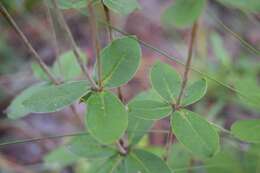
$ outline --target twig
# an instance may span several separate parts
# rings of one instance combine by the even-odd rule
[[[40,66],[44,71],[50,80],[55,84],[59,84],[59,83],[51,73],[49,69],[46,65],[42,60],[38,53],[36,51],[31,44],[22,31],[18,26],[14,20],[8,12],[1,2],[0,3],[0,11],[1,13],[4,17],[17,33],[27,47],[29,51],[30,51],[34,58],[38,63]]]
[[[57,0],[52,0],[52,2],[54,6],[54,8],[58,16],[57,17],[60,24],[63,28],[68,36],[69,42],[73,50],[73,52],[77,61],[80,66],[80,67],[85,74],[87,78],[90,82],[93,88],[97,89],[98,88],[95,82],[88,71],[83,61],[80,57],[80,54],[77,47],[76,43],[68,26],[65,20],[63,15],[58,6],[58,4]]]
[[[100,45],[98,36],[98,32],[97,28],[96,19],[95,13],[93,9],[92,3],[91,1],[88,5],[89,19],[91,29],[92,37],[93,46],[95,49],[96,58],[97,64],[98,77],[98,81],[99,89],[102,89],[102,69],[100,55]]]
[[[120,153],[125,154],[127,153],[127,149],[123,148],[125,147],[127,148],[128,143],[124,137],[122,137],[122,138],[118,140],[116,144],[118,149]],[[103,6],[107,22],[110,24],[111,24],[110,13],[108,8],[103,4]],[[109,41],[109,43],[113,41],[112,29],[109,27],[107,27],[108,43]],[[123,94],[121,88],[122,87],[118,87],[117,89],[118,97],[123,103],[124,101],[124,99]]]
[[[78,133],[74,133],[59,135],[52,136],[38,137],[32,138],[30,139],[16,140],[3,143],[0,144],[0,148],[3,147],[11,145],[21,144],[31,142],[36,142],[49,139],[55,139],[67,137],[77,136],[86,135],[89,133],[85,132],[76,132]]]
[[[196,35],[198,25],[197,22],[195,22],[192,27],[191,36],[189,44],[188,53],[187,61],[186,61],[184,74],[182,83],[180,93],[177,99],[176,103],[177,107],[178,107],[180,103],[186,86],[188,79],[188,73],[191,65],[192,57],[193,48]]]
[[[111,25],[111,21],[109,9],[103,4],[104,12],[105,12],[106,20],[108,23],[109,24]],[[108,39],[108,40],[110,43],[113,39],[112,28],[111,27],[107,27]]]
[[[135,37],[129,37],[132,39],[137,41],[144,46],[154,51],[160,55],[161,55],[169,59],[170,60],[172,60],[181,65],[185,65],[186,64],[179,60],[181,58],[170,55],[168,52],[167,52],[156,47],[155,47],[148,43],[142,40]],[[190,69],[195,72],[202,76],[203,76],[208,79],[215,82],[221,86],[228,89],[233,92],[238,94],[239,95],[250,100],[250,98],[249,98],[243,93],[229,85],[222,82],[197,69],[196,69],[191,66]],[[121,30],[113,26],[108,24],[109,23],[102,21],[104,20],[99,20],[99,22],[110,27],[117,32],[122,34],[123,35],[131,35],[131,34]]]

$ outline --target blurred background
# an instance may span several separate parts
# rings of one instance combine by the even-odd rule
[[[206,95],[201,101],[189,107],[227,130],[236,119],[259,118],[260,108],[259,104],[260,94],[260,2],[253,4],[249,7],[250,2],[245,2],[237,6],[224,0],[208,0],[198,21],[199,25],[193,62],[193,67],[212,77],[245,93],[252,99],[248,101],[208,78],[208,90]],[[0,17],[0,143],[13,140],[66,134],[83,131],[78,120],[69,108],[53,114],[31,114],[18,120],[7,119],[6,110],[13,98],[26,88],[40,81],[36,71],[32,56],[15,32],[1,15]],[[131,34],[176,58],[182,62],[185,62],[190,31],[190,27],[177,27],[171,23],[172,19],[171,13],[167,12],[174,1],[170,0],[140,0],[140,8],[128,16],[121,16],[111,12],[112,25]],[[69,44],[63,30],[57,23],[51,7],[48,13],[47,2],[32,0],[1,0],[46,64],[51,66],[59,55],[70,50]],[[176,148],[180,147],[179,153],[172,154],[182,162],[169,163],[176,172],[182,172],[255,173],[260,172],[260,147],[239,142],[228,135],[223,133],[221,153],[211,160],[205,161],[194,158],[176,143]],[[14,145],[0,146],[0,173],[60,172],[65,173],[75,172],[77,173],[86,172],[87,163],[83,160],[75,163],[66,162],[59,168],[52,168],[43,163],[45,155],[62,144],[68,139],[62,138],[53,140],[45,140]],[[125,102],[130,101],[137,94],[150,88],[148,77],[150,67],[156,60],[160,59],[172,65],[182,74],[184,67],[142,44],[142,64],[137,74],[128,84],[122,87]],[[67,22],[79,47],[88,59],[87,66],[92,70],[95,59],[91,41],[91,36],[87,14],[87,8],[69,9],[62,5],[63,11]],[[159,155],[164,152],[163,147],[166,142],[169,126],[167,118],[155,123],[150,133],[144,137],[139,145],[148,149]],[[100,24],[99,28],[102,47],[107,44],[106,26]],[[84,115],[84,106],[79,104],[76,108],[82,120]],[[102,8],[97,4],[96,11],[100,19],[104,19]],[[192,71],[190,71],[190,81],[203,77]],[[114,38],[120,37],[120,33],[113,31]],[[53,16],[54,26],[50,21],[50,15]]]

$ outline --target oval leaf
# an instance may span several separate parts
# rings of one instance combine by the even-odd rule
[[[8,118],[15,119],[21,118],[25,116],[30,113],[32,112],[26,108],[23,104],[23,102],[29,98],[35,93],[36,93],[48,85],[41,83],[42,84],[37,84],[30,87],[26,89],[21,93],[17,96],[15,98],[11,103],[9,107],[7,108],[7,112]]]
[[[75,79],[81,75],[82,73],[82,71],[77,61],[73,52],[74,51],[68,51],[59,56],[59,58],[54,64],[52,70],[56,77],[61,78],[61,79],[66,81]],[[81,51],[79,51],[80,55],[80,57],[85,64],[86,62],[86,55]]]
[[[79,160],[79,157],[76,155],[67,150],[63,145],[62,147],[60,147],[47,154],[48,155],[44,156],[44,161],[46,165],[47,166],[51,166],[57,168],[62,168],[66,166],[68,166],[72,164],[78,160]]]
[[[145,119],[154,120],[161,119],[171,114],[172,108],[169,104],[157,101],[149,100],[139,100],[131,102],[130,103],[128,106],[129,110],[129,115]]]
[[[139,43],[135,40],[129,37],[123,37],[113,41],[112,43],[102,50],[101,54],[102,74],[102,78],[104,86],[107,87],[111,88],[113,87],[117,87],[128,82],[134,75],[137,70],[140,63],[141,51],[141,49]]]
[[[128,155],[119,167],[119,169],[118,173],[124,172],[135,173],[141,172],[142,173],[160,173],[158,172],[165,173],[171,173],[170,169],[168,167],[162,159],[155,155],[149,152],[142,150],[134,150]]]
[[[117,97],[110,93],[106,91],[102,91],[104,92],[97,93],[93,93],[90,97],[87,102],[88,105],[86,117],[86,121],[87,127],[91,135],[95,138],[100,142],[106,144],[112,143],[119,139],[127,128],[128,122],[128,118],[127,113],[124,106]]]
[[[128,141],[131,146],[137,144],[148,131],[152,126],[154,122],[155,121],[149,120],[147,120],[136,117],[129,114],[128,121],[129,121],[128,130],[127,128]]]
[[[205,79],[203,79],[195,82],[191,85],[185,89],[184,96],[181,101],[181,105],[184,106],[186,106],[194,103],[201,99],[206,93],[207,88],[207,84]]]
[[[117,153],[117,150],[107,146],[103,146],[99,143],[92,137],[89,135],[83,135],[81,136],[73,137],[70,143],[66,145],[66,148],[73,153],[81,157],[88,158],[88,159],[105,158],[109,157]]]
[[[217,133],[210,123],[204,119],[199,115],[193,112],[191,112],[187,110],[181,110],[173,113],[171,120],[172,129],[178,140],[192,152],[197,155],[201,157],[206,158],[211,157],[215,155],[219,148],[219,137]]]
[[[258,119],[254,119],[252,120],[241,120],[234,123],[231,128],[231,131],[234,136],[241,140],[254,143],[259,143],[260,141],[260,134],[258,133],[260,129],[260,120]]]
[[[186,27],[190,25],[197,20],[197,19],[200,15],[202,13],[205,2],[205,0],[176,0],[174,4],[173,4],[167,9],[166,10],[162,17],[162,20],[166,25],[171,26],[175,26],[181,28]]]
[[[108,8],[117,13],[124,14],[122,15],[127,15],[135,10],[139,8],[139,4],[137,0],[103,0],[103,2]]]
[[[180,91],[181,85],[181,78],[179,74],[169,65],[161,62],[157,62],[152,68],[151,73],[151,81],[152,85],[156,92],[169,103],[176,102],[176,100]]]
[[[253,12],[255,13],[260,12],[260,5],[259,0],[217,0],[221,3],[226,6],[227,6],[241,10],[245,12]]]
[[[78,81],[74,82],[70,82],[55,86],[47,86],[42,88],[36,92],[34,92],[31,96],[24,100],[23,104],[25,108],[31,112],[38,113],[44,113],[55,112],[60,110],[70,105],[90,91],[89,83],[86,81]]]
[[[174,143],[171,147],[167,161],[168,166],[174,171],[175,169],[177,173],[178,172],[183,173],[188,173],[189,170],[187,169],[183,169],[184,168],[189,168],[191,159],[192,159],[192,155],[188,152],[182,144],[178,143]],[[182,169],[184,170],[182,171],[181,171]]]

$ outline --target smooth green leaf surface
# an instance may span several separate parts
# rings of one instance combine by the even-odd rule
[[[177,0],[169,7],[168,7],[162,17],[162,21],[167,25],[170,26],[174,26],[182,28],[190,25],[198,19],[202,12],[205,4],[205,0]]]
[[[74,51],[68,51],[60,55],[51,68],[51,71],[57,79],[64,81],[74,80],[79,77],[82,73],[81,69],[77,61],[73,52]],[[32,63],[31,67],[34,75],[37,79],[48,81],[49,81],[49,78],[48,77],[39,65],[35,63]],[[85,64],[87,59],[85,53],[79,50],[80,56],[80,57]]]
[[[104,92],[97,93],[93,93],[90,97],[87,102],[87,108],[86,121],[87,127],[91,135],[95,138],[100,142],[106,144],[112,143],[119,139],[123,134],[127,128],[128,122],[128,116],[126,110],[124,106],[116,96],[106,91],[102,91]]]
[[[192,156],[185,148],[182,144],[178,143],[174,143],[171,147],[168,158],[167,163],[170,168],[175,172],[174,170],[176,170],[176,172],[184,173],[188,173],[188,169],[184,169],[190,167],[190,162],[192,158]],[[183,169],[185,170],[182,170]]]
[[[23,102],[29,98],[35,93],[36,93],[42,89],[43,88],[47,86],[47,84],[40,83],[42,84],[37,84],[30,87],[21,92],[18,96],[16,96],[7,109],[7,112],[8,118],[15,119],[21,118],[25,116],[30,113],[32,112],[26,108],[23,104]]]
[[[64,9],[79,9],[84,8],[86,7],[88,2],[90,1],[88,0],[58,0],[59,6],[59,8],[66,10]]]
[[[81,69],[77,61],[73,52],[74,51],[69,51],[64,53],[59,57],[59,58],[54,64],[52,70],[56,77],[60,78],[66,81],[75,79],[81,75],[82,73]],[[85,64],[87,59],[85,54],[81,51],[79,51],[80,53],[80,57]]]
[[[90,91],[90,87],[88,82],[86,81],[76,81],[74,82],[68,82],[60,85],[54,86],[56,85],[48,86],[44,87],[39,90],[36,91],[38,92],[34,92],[31,96],[24,100],[23,104],[25,108],[31,112],[38,113],[42,113],[55,112],[60,110],[70,105]]]
[[[239,9],[246,12],[256,12],[254,13],[260,12],[260,5],[259,0],[217,0],[221,3],[226,6],[234,8]]]
[[[38,63],[33,63],[32,62],[31,67],[33,74],[37,79],[45,81],[49,81],[49,78],[48,77],[45,73],[40,66],[41,65],[36,64]]]
[[[60,147],[47,154],[48,155],[44,156],[44,161],[46,165],[51,166],[57,168],[62,168],[64,167],[72,164],[78,160],[79,160],[79,157],[69,151],[63,146],[61,147]]]
[[[241,140],[249,142],[258,143],[260,142],[260,132],[259,134],[260,126],[260,119],[254,119],[250,120],[241,120],[234,123],[231,128],[231,131],[234,136]]]
[[[129,103],[128,105],[129,113],[130,116],[133,116],[145,119],[155,120],[163,118],[171,114],[172,108],[169,104],[157,101],[149,100],[137,100],[139,101],[134,101]]]
[[[94,138],[89,135],[84,135],[80,136],[77,136],[71,139],[70,143],[66,145],[66,148],[73,153],[81,157],[87,158],[90,159],[94,159],[107,158],[117,153],[117,150],[113,148],[106,146],[104,146],[99,143]]]
[[[152,100],[162,102],[166,101],[155,91],[155,90],[151,89],[147,91],[144,91],[135,96],[134,99],[130,100],[132,101],[145,100]]]
[[[101,53],[102,75],[102,79],[105,86],[106,87],[110,88],[117,87],[126,83],[133,77],[139,67],[141,55],[141,49],[139,44],[136,40],[132,39],[129,37],[123,37],[116,40],[115,40],[105,48],[103,49]]]
[[[176,136],[179,142],[180,142],[196,155],[200,156],[198,157],[206,158],[214,156],[217,152],[219,148],[219,137],[216,131],[208,121],[207,121],[199,115],[193,112],[186,110],[179,110],[181,111],[177,111],[172,114],[171,123],[173,132]]]
[[[149,152],[142,150],[133,150],[125,156],[121,156],[120,154],[116,155],[113,156],[106,160],[102,160],[97,162],[96,161],[91,163],[91,165],[90,169],[87,173],[156,173],[160,172],[165,173],[171,173],[170,169],[168,167],[164,162],[164,161],[157,156]]]
[[[104,4],[110,9],[115,12],[118,13],[125,15],[127,15],[134,11],[135,10],[139,8],[140,8],[139,4],[137,0],[103,0]]]
[[[240,161],[238,160],[240,159],[235,157],[237,156],[229,151],[224,150],[215,155],[214,157],[205,161],[205,167],[207,167],[207,172],[210,173],[246,173],[242,170],[242,166]],[[249,171],[248,173],[250,173]]]
[[[128,141],[130,145],[134,145],[137,144],[148,131],[152,126],[154,122],[155,121],[150,120],[147,120],[133,116],[130,114],[129,113],[128,120],[128,130],[127,128]]]
[[[204,79],[197,81],[192,84],[186,88],[184,92],[184,96],[181,100],[181,104],[182,106],[186,106],[194,103],[200,100],[206,93],[207,88],[207,84],[205,79]]]
[[[146,173],[160,173],[158,172],[165,173],[171,173],[170,169],[168,167],[162,159],[155,155],[146,151],[142,150],[135,150],[130,153],[119,167],[120,173],[127,173],[125,172],[132,173],[139,173],[137,172]]]
[[[176,100],[180,91],[181,85],[181,78],[179,74],[169,65],[158,61],[158,62],[153,65],[150,76],[152,86],[155,91],[163,98],[170,103],[175,102],[176,102]]]

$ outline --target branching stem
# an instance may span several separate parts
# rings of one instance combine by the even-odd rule
[[[101,91],[103,87],[102,84],[102,69],[100,57],[100,51],[101,49],[99,39],[97,25],[96,21],[96,17],[95,13],[93,9],[93,5],[91,1],[88,5],[89,19],[90,24],[91,28],[91,32],[93,36],[92,38],[93,46],[95,49],[96,58],[97,64],[98,82],[98,86]]]
[[[78,50],[77,45],[73,37],[68,25],[67,24],[65,20],[63,15],[58,6],[58,4],[57,0],[52,0],[52,2],[54,6],[56,12],[58,16],[58,20],[60,24],[63,28],[65,31],[67,35],[71,46],[74,54],[78,63],[79,64],[81,69],[85,74],[87,78],[90,82],[93,88],[98,88],[95,82],[88,71],[85,64],[84,63],[80,56],[80,54]]]
[[[25,35],[16,23],[9,13],[0,1],[0,12],[3,16],[8,22],[16,32],[22,40],[26,46],[33,56],[33,57],[37,62],[46,74],[51,81],[55,84],[59,84],[59,83],[51,73],[51,72],[47,66],[43,61],[40,56],[33,47],[31,43],[29,41]]]
[[[195,22],[192,27],[191,35],[189,43],[188,54],[187,61],[186,59],[185,69],[183,77],[183,79],[181,87],[180,93],[177,99],[176,104],[178,107],[180,103],[184,93],[184,91],[186,87],[188,80],[188,75],[191,65],[193,49],[196,35],[198,25],[197,22]]]

